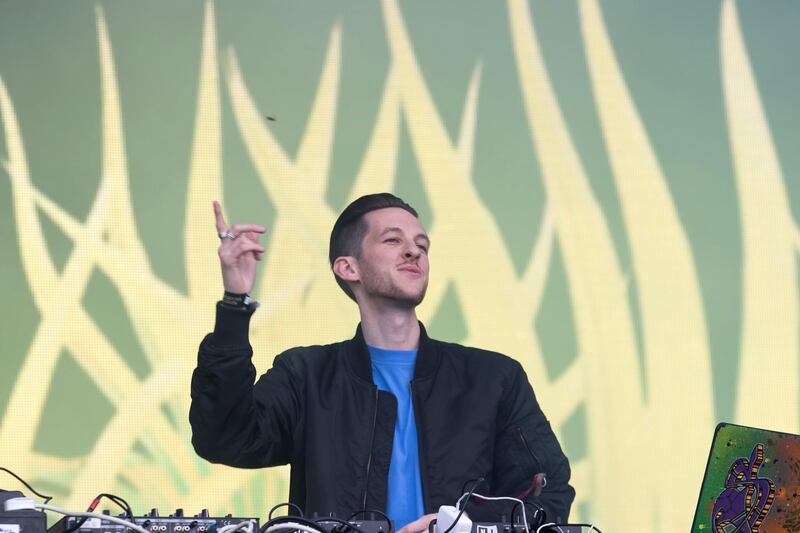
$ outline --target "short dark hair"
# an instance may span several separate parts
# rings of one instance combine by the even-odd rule
[[[416,210],[400,198],[390,193],[376,193],[362,196],[351,203],[344,209],[335,222],[330,236],[329,251],[329,261],[332,268],[337,257],[348,256],[360,257],[363,240],[369,230],[368,224],[364,219],[364,215],[372,211],[387,208],[401,208],[418,218],[418,214]],[[352,300],[357,301],[348,283],[334,273],[335,280],[341,288]]]

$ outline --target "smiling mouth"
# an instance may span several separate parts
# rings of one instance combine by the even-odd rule
[[[419,268],[411,266],[405,266],[398,269],[401,271],[408,272],[413,274],[420,275],[422,274],[422,272]]]

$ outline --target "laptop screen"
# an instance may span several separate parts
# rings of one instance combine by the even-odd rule
[[[721,423],[716,429],[709,456],[692,527],[692,532],[709,533],[757,532],[770,533],[800,532],[800,436],[737,425]]]

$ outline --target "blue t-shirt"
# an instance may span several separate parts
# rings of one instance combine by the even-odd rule
[[[380,390],[390,392],[397,398],[398,408],[389,473],[387,515],[393,520],[396,530],[424,515],[420,473],[416,425],[411,396],[410,385],[413,376],[417,350],[386,350],[368,345],[372,362],[373,380]]]

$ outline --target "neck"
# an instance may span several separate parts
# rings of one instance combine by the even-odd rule
[[[366,342],[371,345],[380,348],[394,350],[410,350],[417,349],[419,344],[420,330],[419,325],[414,308],[403,308],[383,309],[379,311],[359,306],[363,336]]]

